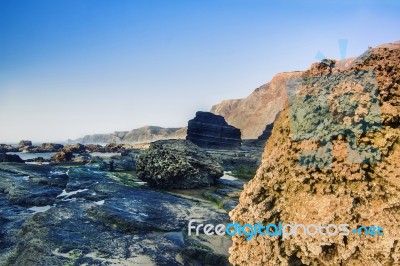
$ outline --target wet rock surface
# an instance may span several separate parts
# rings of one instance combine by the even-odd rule
[[[140,179],[149,183],[150,186],[161,188],[183,188],[183,189],[209,186],[214,184],[218,178],[223,175],[223,169],[214,158],[209,155],[202,149],[187,140],[163,140],[152,143],[149,149],[142,153],[139,157],[136,163],[136,170]]]
[[[9,163],[0,163],[0,265],[134,265],[138,264],[151,265],[212,265],[213,261],[227,266],[227,249],[231,243],[229,237],[220,237],[214,239],[202,236],[194,237],[187,235],[187,224],[190,219],[197,219],[203,222],[216,224],[228,222],[229,218],[226,212],[211,202],[150,189],[131,174],[120,172],[100,172],[95,165],[83,167],[67,167],[51,165],[33,165]]]

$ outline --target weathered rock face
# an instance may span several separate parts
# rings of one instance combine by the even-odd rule
[[[321,63],[313,65],[302,77],[318,76],[312,79],[315,83],[305,83],[299,88],[298,95],[307,95],[320,96],[325,90],[324,84],[335,75],[337,79],[342,79],[352,71],[362,75],[363,71],[373,71],[376,76],[380,106],[381,129],[356,135],[357,142],[360,146],[371,145],[379,149],[380,162],[371,163],[350,161],[351,153],[343,135],[332,138],[331,161],[330,165],[324,168],[308,167],[299,164],[299,158],[307,150],[315,150],[321,144],[316,140],[294,140],[295,130],[292,123],[293,114],[288,104],[276,122],[271,136],[266,145],[262,164],[253,180],[246,185],[240,197],[240,203],[230,214],[231,218],[241,224],[261,222],[265,225],[271,223],[289,223],[330,225],[349,224],[349,230],[363,226],[378,225],[383,228],[384,236],[368,236],[351,233],[347,236],[304,236],[300,234],[284,240],[280,237],[258,236],[247,242],[244,237],[235,236],[230,251],[230,263],[237,265],[400,265],[400,241],[400,172],[398,168],[400,158],[400,42],[368,50],[353,66],[333,73]],[[343,123],[361,118],[370,103],[357,105],[358,110],[349,117],[340,117],[338,112],[330,113],[337,119],[342,119]],[[350,95],[358,90],[355,82],[347,82],[334,88],[332,94]],[[307,127],[316,127],[309,118],[314,116],[311,112],[304,112],[303,130],[307,133]],[[340,102],[337,106],[332,100],[331,108],[338,110],[338,105],[344,109],[349,105]],[[361,94],[357,100],[362,104],[365,94]],[[322,110],[319,114],[324,122],[325,114]]]
[[[136,163],[136,170],[140,179],[147,182],[150,186],[162,188],[180,188],[184,189],[209,186],[214,184],[216,180],[223,175],[223,168],[201,149],[189,141],[185,140],[164,140],[152,143],[149,149],[140,155]]]
[[[218,115],[222,115],[229,124],[240,129],[242,134],[242,139],[256,139],[260,136],[267,125],[273,123],[277,115],[283,108],[287,97],[286,94],[286,81],[289,79],[301,76],[302,72],[278,73],[270,82],[258,88],[246,98],[242,99],[229,100],[225,100],[218,104],[213,106],[211,112]]]
[[[191,141],[200,147],[209,148],[224,148],[241,147],[241,134],[240,130],[232,126],[228,125],[223,117],[209,112],[197,112],[196,117],[188,122],[188,126],[187,135],[186,139]]]

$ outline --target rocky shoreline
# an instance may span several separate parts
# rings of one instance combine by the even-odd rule
[[[227,236],[219,237],[187,236],[187,224],[189,220],[196,219],[206,223],[229,223],[228,212],[238,204],[238,196],[247,180],[237,178],[224,174],[223,170],[231,171],[247,165],[250,160],[254,164],[259,163],[261,149],[250,151],[243,147],[237,150],[204,150],[185,140],[167,140],[160,146],[156,142],[149,150],[133,148],[123,144],[110,144],[105,147],[78,144],[61,146],[49,145],[40,146],[57,153],[43,165],[41,159],[34,159],[38,164],[27,164],[16,155],[0,153],[5,159],[0,161],[0,240],[0,265],[108,265],[112,264],[123,265],[141,264],[176,265],[228,265],[228,250],[231,245],[231,239]],[[191,179],[174,181],[187,185],[178,186],[174,189],[164,186],[152,188],[144,177],[140,180],[136,164],[148,152],[153,151],[161,156],[150,156],[155,160],[162,160],[166,143],[173,151],[170,156],[178,156],[177,150],[181,149],[189,151],[195,165],[206,159],[209,165],[219,166],[218,178],[197,188],[188,190]],[[28,142],[21,142],[18,148],[37,152],[39,149]],[[103,153],[115,153],[112,157],[90,156],[94,151],[99,155]]]

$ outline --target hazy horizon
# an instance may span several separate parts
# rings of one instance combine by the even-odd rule
[[[276,73],[306,69],[314,62],[319,51],[329,58],[340,59],[338,39],[348,39],[346,57],[358,56],[370,47],[399,40],[398,29],[400,25],[400,3],[395,1],[339,1],[328,3],[314,1],[273,3],[269,1],[253,0],[152,1],[65,1],[10,1],[0,0],[0,143],[14,143],[26,138],[36,142],[53,142],[79,138],[86,135],[129,130],[149,125],[165,127],[184,127],[198,110],[207,111],[222,100],[246,97],[256,88],[268,82]]]

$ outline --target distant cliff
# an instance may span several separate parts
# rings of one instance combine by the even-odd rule
[[[227,122],[229,124],[240,129],[241,130],[243,139],[257,139],[263,132],[267,125],[273,123],[277,114],[282,110],[286,99],[286,92],[285,88],[287,80],[293,78],[301,76],[302,72],[278,73],[270,82],[258,88],[247,97],[243,99],[225,100],[218,104],[213,106],[211,110],[212,113],[223,116]]]
[[[109,134],[98,134],[88,135],[78,139],[69,141],[71,143],[91,144],[104,143],[141,143],[150,142],[163,139],[184,139],[186,136],[186,127],[182,128],[165,128],[154,126],[146,126],[140,128],[129,131],[122,131],[116,132]]]

